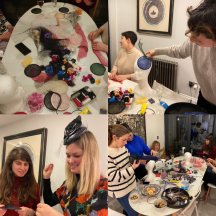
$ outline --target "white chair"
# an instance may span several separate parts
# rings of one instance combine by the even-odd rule
[[[196,215],[197,216],[199,216],[197,206],[198,200],[197,202],[196,198],[193,198],[190,202],[190,204],[177,215],[180,216],[191,216],[193,213],[195,209]]]
[[[108,208],[108,215],[111,216],[125,216],[125,215],[114,210],[110,208]]]
[[[180,212],[179,211],[178,216],[191,216],[193,213],[195,209],[196,215],[197,216],[199,216],[198,211],[197,205],[198,201],[196,200],[199,196],[201,192],[201,188],[203,183],[205,182],[203,180],[200,185],[198,193],[194,197],[190,202],[189,205]]]
[[[206,184],[208,185],[208,190],[206,194],[205,201],[207,201],[210,195],[210,192],[212,188],[215,189],[216,189],[216,185],[210,183]]]

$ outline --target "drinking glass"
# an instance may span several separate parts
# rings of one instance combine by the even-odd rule
[[[44,0],[37,0],[37,4],[40,6],[41,10],[44,3]]]
[[[57,0],[51,0],[52,6],[56,7],[57,5]]]

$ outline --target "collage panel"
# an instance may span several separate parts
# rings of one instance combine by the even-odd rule
[[[63,115],[59,116],[53,115],[30,115],[26,116],[8,115],[0,115],[0,138],[1,142],[0,149],[0,216],[37,215],[37,216],[84,215],[108,215],[107,202],[107,153],[105,150],[107,147],[107,138],[108,124],[106,115],[79,115],[68,118],[68,116]],[[98,128],[94,121],[103,126]]]
[[[216,65],[214,60],[216,55],[215,51],[216,43],[215,20],[216,2],[211,0],[198,0],[184,1],[164,0],[118,0],[109,0],[110,53],[111,70],[108,76],[108,114],[181,114],[188,112],[212,114],[216,114],[215,71]]]
[[[16,113],[20,114],[49,114],[53,113],[68,114],[76,113],[87,114],[107,114],[107,82],[108,60],[108,0],[68,0],[62,1],[52,0],[24,0],[20,1],[16,0],[5,0],[0,2],[1,9],[0,16],[0,55],[1,59],[0,64],[0,113],[5,114],[12,114]]]
[[[156,215],[214,215],[215,207],[214,203],[216,196],[214,188],[216,184],[216,147],[215,143],[216,131],[216,115],[179,115],[109,115],[108,121],[109,125],[108,140],[108,204],[110,215],[147,215],[151,216]]]
[[[216,184],[216,108],[215,78],[216,36],[216,0],[210,0],[61,0],[0,0],[0,7],[0,216],[148,216],[186,216],[215,216]]]

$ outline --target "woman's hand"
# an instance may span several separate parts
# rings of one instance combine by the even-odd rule
[[[140,162],[143,166],[144,165],[146,164],[146,160],[140,160]]]
[[[158,152],[154,150],[151,150],[151,155],[156,156],[158,155]]]
[[[46,166],[43,171],[43,178],[46,179],[50,179],[50,177],[52,173],[54,165],[52,164],[50,164]]]
[[[3,216],[6,212],[7,210],[1,208],[5,206],[2,204],[0,204],[0,215]]]
[[[150,50],[145,53],[147,57],[150,57],[151,58],[155,56],[155,50]]]
[[[211,158],[208,158],[207,161],[212,164],[215,165],[216,161]]]
[[[93,41],[98,37],[100,33],[99,30],[95,30],[95,31],[90,32],[88,36],[89,40]]]
[[[109,74],[108,76],[110,78],[108,79],[115,80],[116,74],[118,72],[115,71],[113,71],[110,73]]]
[[[214,168],[213,164],[208,162],[207,161],[206,165],[212,168]]]
[[[108,53],[108,46],[105,44],[101,42],[96,42],[96,41],[92,43],[92,49],[95,50],[102,51]]]
[[[115,76],[115,80],[119,82],[123,81],[127,79],[130,79],[131,78],[131,74],[127,74],[123,75],[117,75]]]
[[[132,165],[132,168],[135,170],[140,164],[140,159],[137,163],[135,159]]]
[[[39,203],[37,206],[36,212],[36,216],[50,216],[48,215],[57,216],[63,216],[62,214],[55,210],[53,208],[46,204]]]
[[[21,207],[21,210],[18,210],[17,212],[19,216],[34,216],[35,214],[34,210],[26,207]]]
[[[12,32],[14,28],[11,24],[9,24],[6,26],[9,32],[12,33]]]

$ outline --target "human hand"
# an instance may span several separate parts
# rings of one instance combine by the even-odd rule
[[[0,42],[2,40],[9,41],[11,34],[11,33],[12,32],[8,31],[6,32],[1,35],[0,36]]]
[[[95,30],[95,31],[90,32],[88,35],[89,40],[93,41],[95,39],[99,36],[100,33],[99,30]]]
[[[146,160],[140,160],[140,163],[144,165],[146,164]]]
[[[212,163],[214,163],[214,160],[211,158],[207,158],[207,162]]]
[[[135,170],[140,164],[140,160],[138,161],[134,160],[133,165],[132,163],[132,168]]]
[[[158,155],[158,152],[154,150],[151,150],[151,155],[156,156]]]
[[[206,165],[213,168],[214,167],[212,163],[208,162],[207,161]]]
[[[3,216],[6,212],[7,210],[1,208],[5,206],[2,204],[0,204],[0,216]]]
[[[105,44],[101,42],[96,42],[96,41],[92,43],[92,49],[95,50],[102,51],[108,53],[108,46]]]
[[[147,57],[151,58],[155,56],[155,50],[150,50],[145,53]]]
[[[10,24],[9,24],[5,27],[7,27],[8,31],[12,33],[14,27]]]
[[[110,77],[108,78],[114,80],[116,76],[116,72],[115,71],[111,71],[113,72],[109,73],[108,77]]]
[[[50,164],[46,166],[43,171],[43,178],[45,179],[49,179],[52,173],[54,165],[52,164]]]
[[[19,216],[34,216],[34,212],[35,214],[34,210],[31,209],[26,207],[21,207],[21,210],[18,210],[17,212]]]
[[[75,0],[77,4],[78,3],[81,3],[83,1],[81,0]]]
[[[90,6],[94,4],[94,1],[90,0],[83,0],[85,4],[85,5]]]
[[[48,205],[46,204],[39,203],[37,206],[36,212],[36,216],[45,216],[49,215],[56,216],[63,216],[62,214],[58,212],[54,209]]]
[[[131,77],[131,75],[130,74],[126,74],[124,75],[117,75],[115,76],[115,80],[119,82],[123,81],[127,79],[130,79]]]

